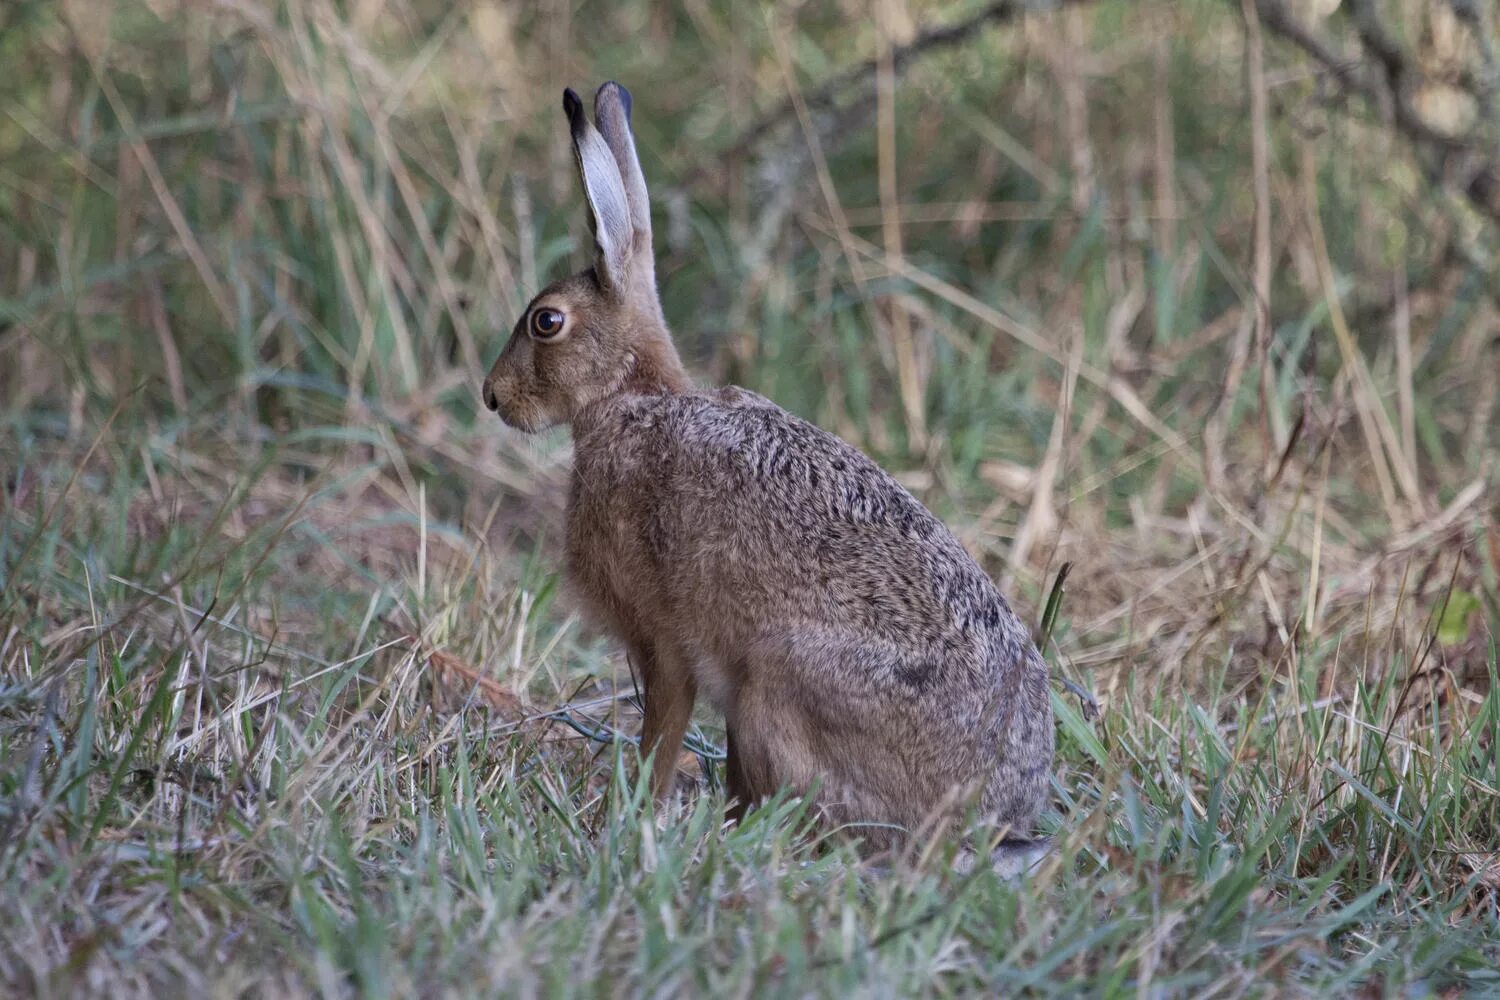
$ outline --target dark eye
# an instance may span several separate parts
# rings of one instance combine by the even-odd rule
[[[564,314],[558,310],[547,308],[539,308],[531,314],[531,331],[534,338],[546,340],[554,337],[562,330],[565,320]]]

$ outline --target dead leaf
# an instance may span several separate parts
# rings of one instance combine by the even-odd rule
[[[456,685],[461,684],[468,688],[476,688],[485,702],[507,717],[518,717],[524,714],[524,704],[519,696],[504,684],[481,673],[452,654],[439,650],[432,650],[427,653],[427,661],[443,682]]]

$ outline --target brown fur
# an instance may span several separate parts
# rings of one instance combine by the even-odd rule
[[[671,792],[674,761],[699,692],[725,715],[729,737],[727,776],[736,813],[782,788],[817,794],[818,808],[834,824],[874,824],[860,832],[874,846],[896,842],[892,829],[937,831],[974,802],[989,823],[1025,837],[1044,803],[1054,747],[1046,667],[1026,629],[953,535],[909,493],[854,447],[743,389],[696,390],[681,365],[659,307],[651,259],[649,211],[628,124],[629,96],[607,83],[595,98],[596,132],[570,91],[565,99],[596,236],[595,267],[544,289],[524,314],[484,385],[485,401],[512,425],[531,432],[560,422],[572,425],[576,458],[567,516],[567,573],[589,612],[624,644],[645,686],[644,752],[654,752],[653,789],[658,798]],[[527,330],[538,308],[558,309],[568,318],[561,335],[538,342]]]

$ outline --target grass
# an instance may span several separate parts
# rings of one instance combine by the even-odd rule
[[[818,98],[845,67],[975,11],[964,3],[789,8],[770,18],[731,7],[281,3],[135,1],[6,7],[0,49],[12,81],[0,96],[0,942],[0,990],[23,995],[967,994],[1100,996],[1449,995],[1500,993],[1499,526],[1496,522],[1496,273],[1482,255],[1496,237],[1434,188],[1377,119],[1324,97],[1299,55],[1246,31],[1240,4],[1108,1],[995,26],[903,61],[892,96]],[[582,222],[556,94],[612,75],[630,84],[657,214],[665,310],[699,373],[753,387],[866,448],[948,521],[1040,630],[1056,675],[1098,698],[1099,717],[1059,683],[1052,859],[1022,884],[958,873],[948,844],[880,873],[809,832],[800,802],[782,800],[723,830],[719,720],[705,713],[681,764],[701,785],[661,824],[646,819],[634,744],[639,714],[619,650],[580,627],[556,576],[567,439],[509,433],[477,405],[477,382],[530,293],[581,259]],[[1439,9],[1392,2],[1411,38],[1465,52]],[[787,99],[813,108],[763,130],[742,154],[720,155]]]

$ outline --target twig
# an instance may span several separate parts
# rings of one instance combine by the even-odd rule
[[[1352,19],[1362,46],[1378,64],[1378,73],[1368,72],[1364,63],[1338,55],[1295,19],[1280,0],[1253,0],[1264,27],[1300,49],[1333,75],[1346,90],[1359,94],[1377,108],[1388,111],[1393,128],[1413,146],[1433,183],[1457,190],[1475,210],[1500,226],[1500,153],[1484,153],[1472,140],[1473,134],[1456,137],[1439,132],[1419,114],[1410,102],[1410,81],[1422,78],[1407,54],[1385,30],[1367,0],[1351,0]]]
[[[926,29],[905,45],[891,47],[887,56],[890,73],[898,77],[916,58],[965,43],[989,26],[1009,22],[1024,14],[1050,12],[1069,6],[1080,5],[1092,0],[998,0],[981,9],[967,19]],[[775,108],[758,119],[709,161],[699,165],[682,181],[685,187],[694,187],[720,172],[721,164],[747,157],[771,134],[794,122],[798,116],[796,101],[789,95]],[[801,96],[805,109],[815,115],[836,109],[848,93],[874,80],[880,72],[883,58],[875,57],[843,70]],[[842,111],[848,118],[860,114],[876,99],[870,91]]]

